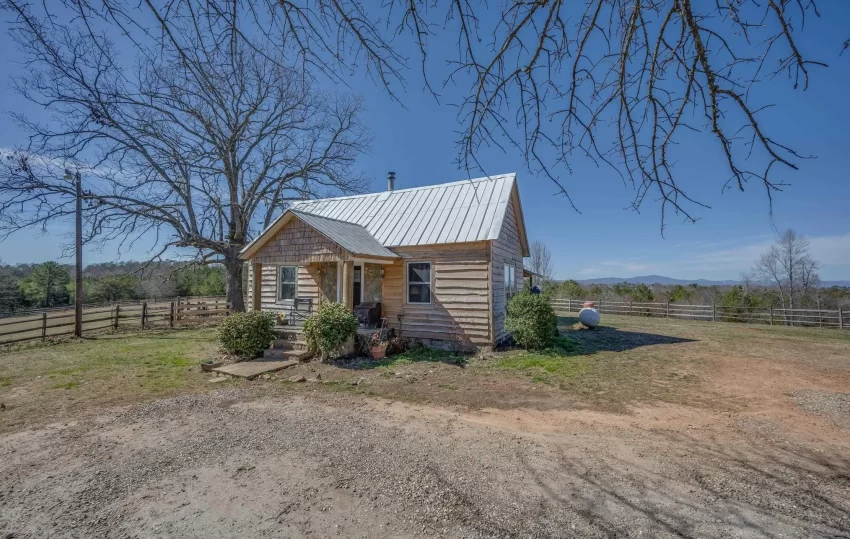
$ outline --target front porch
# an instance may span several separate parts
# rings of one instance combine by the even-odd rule
[[[383,281],[384,267],[389,262],[360,259],[326,262],[315,262],[283,261],[272,264],[252,263],[249,270],[249,309],[277,313],[285,326],[298,326],[323,303],[331,301],[342,303],[350,310],[360,315],[358,319],[373,326],[380,319],[384,285]]]
[[[249,307],[253,310],[272,311],[296,325],[327,301],[343,303],[351,312],[361,305],[381,305],[383,300],[383,282],[384,266],[394,264],[401,257],[382,245],[360,225],[291,210],[287,210],[284,215],[243,250],[240,257],[249,262]]]

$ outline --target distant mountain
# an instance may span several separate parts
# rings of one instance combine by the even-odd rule
[[[654,284],[669,285],[683,285],[696,284],[702,286],[726,286],[740,284],[740,281],[734,280],[714,280],[698,279],[692,280],[671,278],[659,275],[648,275],[644,276],[637,276],[625,278],[615,277],[608,277],[578,280],[576,281],[581,284],[601,284],[612,285],[626,282],[634,284],[643,284],[650,285]],[[838,286],[843,287],[850,287],[850,281],[843,280],[841,281],[823,281],[821,286],[826,287]]]

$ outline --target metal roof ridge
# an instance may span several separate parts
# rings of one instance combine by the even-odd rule
[[[393,194],[417,190],[422,190],[447,187],[467,183],[493,181],[511,176],[515,177],[517,173],[515,172],[506,173],[467,179],[444,183],[405,188],[406,189],[396,189],[392,191],[382,191],[352,195],[343,196],[301,200],[294,202],[291,206],[293,209],[302,204],[309,204],[324,201],[352,199],[361,198],[371,196],[379,196],[385,193]]]

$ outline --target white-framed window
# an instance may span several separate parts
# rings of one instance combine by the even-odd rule
[[[411,304],[431,304],[431,262],[409,262],[407,265],[407,302]]]
[[[281,266],[279,269],[279,273],[278,277],[279,281],[278,288],[278,299],[282,301],[287,300],[295,300],[297,293],[297,276],[298,270],[297,266]]]
[[[510,299],[518,291],[516,281],[516,267],[510,264],[505,264],[504,269],[504,283],[506,300]]]

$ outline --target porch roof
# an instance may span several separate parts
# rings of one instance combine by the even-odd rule
[[[240,254],[241,259],[250,259],[262,248],[264,244],[294,218],[296,218],[341,247],[353,256],[392,259],[400,258],[397,254],[385,247],[372,236],[363,226],[353,223],[316,215],[301,211],[289,209],[275,222],[275,226],[270,227],[244,248]]]

